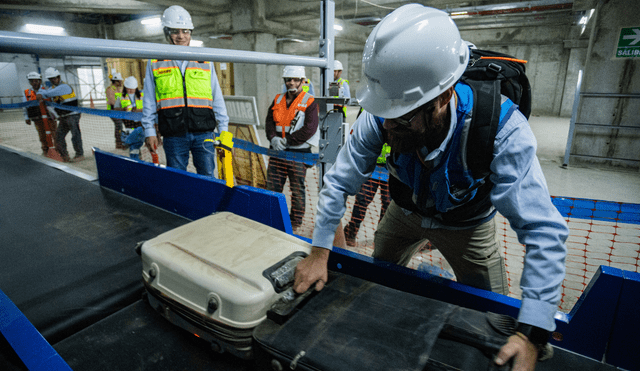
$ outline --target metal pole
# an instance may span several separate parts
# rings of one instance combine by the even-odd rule
[[[321,12],[320,25],[321,23],[319,46],[319,56],[326,59],[326,64],[320,70],[320,97],[329,97],[329,85],[333,80],[334,52],[334,45],[335,35],[334,30],[335,4],[333,0],[322,0],[320,14]],[[320,130],[320,144],[319,153],[321,160],[319,163],[319,179],[318,190],[320,191],[323,186],[323,178],[331,164],[326,162],[325,158],[336,158],[326,152],[333,149],[329,142],[336,139],[330,137],[332,132],[328,126],[332,120],[328,120],[328,113],[331,109],[330,105],[326,103],[325,107],[320,107],[320,115],[321,121],[318,130]]]
[[[328,64],[327,59],[321,58],[258,52],[211,48],[206,48],[126,41],[60,36],[38,35],[24,33],[0,31],[0,51],[7,53],[33,53],[43,55],[65,55],[146,59],[158,59],[227,62],[261,64],[296,65],[326,68]]]
[[[562,167],[566,169],[568,165],[572,143],[574,136],[575,130],[575,126],[580,99],[580,92],[581,88],[582,78],[583,71],[581,69],[579,72],[576,90],[575,93],[574,102],[567,141],[564,159]]]

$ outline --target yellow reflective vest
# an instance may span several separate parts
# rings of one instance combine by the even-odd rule
[[[124,110],[129,112],[133,110],[134,108],[128,94],[124,94],[120,99],[120,104],[121,106]],[[143,107],[143,99],[144,93],[140,92],[141,95],[139,99],[135,98],[135,109],[140,109],[140,111]]]
[[[115,91],[115,99],[116,101],[124,95],[123,92],[121,92]],[[114,90],[118,89],[113,85],[110,85],[106,90],[105,92],[108,93],[109,90]],[[110,106],[107,102],[107,110],[111,110],[112,109],[111,104]],[[107,95],[108,97],[108,94]]]
[[[55,87],[63,85],[68,85],[71,89],[71,93],[69,94],[53,97],[50,98],[56,103],[64,105],[73,106],[78,106],[78,100],[74,91],[72,87],[64,82],[62,81]],[[72,111],[55,108],[55,110],[60,116],[72,114],[79,114],[79,112]]]
[[[164,136],[180,136],[190,132],[198,132],[213,131],[217,125],[213,109],[212,72],[212,63],[206,62],[187,61],[184,78],[179,65],[173,60],[151,60],[155,84],[156,104],[157,102],[159,131]]]

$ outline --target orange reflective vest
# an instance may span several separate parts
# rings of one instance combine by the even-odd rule
[[[31,107],[27,107],[27,113],[28,117],[32,120],[42,120],[42,115],[39,106],[35,106]],[[36,100],[36,97],[37,93],[31,89],[26,89],[24,92],[25,96],[28,102],[29,101]],[[45,99],[48,100],[50,99]]]
[[[300,111],[304,113],[307,107],[314,102],[314,98],[312,95],[302,91],[292,102],[289,107],[287,107],[286,98],[286,93],[276,95],[272,109],[273,113],[273,119],[276,125],[275,129],[285,139],[286,134],[291,132],[293,128],[291,125],[298,112]]]

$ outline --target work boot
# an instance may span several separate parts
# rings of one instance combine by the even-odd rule
[[[71,162],[79,162],[85,159],[84,155],[76,155]]]
[[[345,228],[344,229],[345,240],[347,245],[353,248],[356,244],[356,238],[359,227],[354,224],[355,223],[349,222]]]

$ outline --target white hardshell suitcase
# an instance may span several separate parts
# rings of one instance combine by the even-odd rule
[[[143,265],[143,279],[150,304],[169,321],[211,342],[216,351],[227,351],[243,358],[252,358],[251,335],[252,329],[265,319],[267,310],[282,296],[293,295],[291,288],[296,263],[309,253],[311,244],[279,230],[229,212],[220,212],[184,225],[144,242],[139,250]]]

